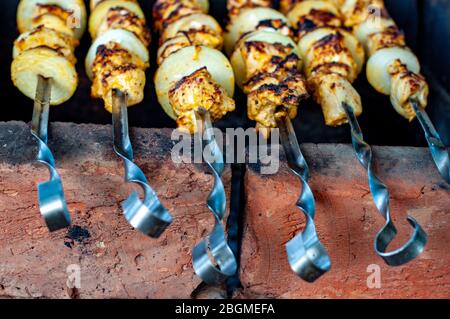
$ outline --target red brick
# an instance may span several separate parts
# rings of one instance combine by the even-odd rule
[[[246,182],[247,200],[241,271],[241,276],[244,288],[237,296],[243,298],[251,297],[306,298],[450,298],[450,257],[449,253],[450,231],[450,206],[449,187],[442,182],[434,167],[427,149],[413,148],[375,147],[378,174],[389,185],[391,193],[391,210],[400,232],[398,243],[409,234],[410,228],[405,219],[407,213],[415,217],[428,233],[429,242],[424,253],[416,260],[404,266],[392,268],[386,265],[375,253],[373,247],[374,237],[384,221],[375,208],[368,188],[366,174],[355,158],[350,145],[303,145],[303,150],[311,168],[311,185],[317,200],[317,225],[319,236],[329,252],[332,262],[332,270],[313,284],[306,283],[292,273],[287,262],[284,244],[303,228],[304,218],[301,212],[294,206],[300,191],[300,181],[289,172],[284,162],[279,174],[271,176],[261,176],[253,166],[247,171]],[[381,267],[382,289],[369,289],[366,283],[368,275],[366,267],[374,263]]]
[[[73,223],[90,233],[90,237],[74,243],[70,249],[64,244],[70,241],[65,230],[49,234],[38,211],[36,185],[47,178],[47,171],[43,166],[34,163],[36,146],[25,123],[0,123],[0,297],[27,297],[68,298],[66,267],[71,264],[79,264],[81,268],[81,298],[188,298],[201,281],[194,275],[191,260],[191,248],[212,229],[213,217],[206,206],[205,201],[212,185],[212,176],[205,173],[206,168],[187,164],[176,165],[170,159],[170,130],[133,129],[133,140],[137,164],[141,167],[162,201],[174,216],[174,222],[159,240],[151,239],[135,231],[128,225],[121,212],[120,204],[130,193],[133,187],[124,185],[122,161],[115,155],[111,146],[111,126],[63,124],[53,123],[50,145],[55,154],[58,170],[61,175]],[[224,176],[225,185],[229,185],[230,173],[228,169]]]

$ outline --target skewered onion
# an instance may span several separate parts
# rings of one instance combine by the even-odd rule
[[[98,49],[101,45],[105,45],[110,42],[118,43],[123,48],[131,52],[140,58],[144,63],[149,64],[149,53],[147,49],[139,39],[132,33],[126,30],[118,29],[114,29],[106,32],[101,35],[94,41],[89,50],[86,58],[85,65],[87,74],[91,80],[93,76],[92,68]]]
[[[228,28],[227,32],[224,37],[225,41],[225,50],[227,54],[231,54],[236,43],[243,35],[247,33],[255,30],[261,22],[269,20],[279,20],[287,24],[288,22],[285,16],[279,12],[273,9],[269,8],[262,8],[247,9],[243,9],[239,15]],[[264,29],[269,31],[272,29],[268,28]]]
[[[244,82],[248,80],[248,76],[246,73],[247,68],[245,67],[246,63],[244,58],[240,49],[241,46],[245,45],[245,43],[256,41],[261,41],[273,44],[278,43],[282,45],[289,46],[293,47],[298,56],[299,56],[296,44],[291,38],[285,36],[278,33],[262,30],[253,32],[242,38],[236,46],[236,48],[230,58],[235,74],[237,84],[241,89]],[[301,70],[301,60],[299,60],[298,69]]]
[[[173,119],[178,119],[169,100],[169,92],[172,87],[184,77],[188,76],[196,71],[205,67],[211,75],[212,79],[226,91],[229,97],[234,95],[234,74],[230,63],[226,57],[219,51],[207,47],[199,46],[200,47],[190,46],[182,49],[177,52],[172,54],[165,59],[159,68],[155,76],[155,83],[158,99],[165,112]]]
[[[371,85],[379,92],[390,96],[392,84],[391,74],[389,68],[396,60],[400,59],[407,66],[409,70],[415,73],[420,73],[420,65],[417,58],[410,50],[402,48],[386,48],[378,51],[369,58],[367,65],[367,78]]]
[[[77,87],[78,79],[74,65],[67,59],[54,50],[46,48],[37,48],[25,51],[18,55],[13,61],[11,68],[12,79],[14,84],[23,94],[31,99],[35,98],[38,76],[40,75],[46,78],[50,78],[52,82],[51,99],[51,105],[58,105],[63,103],[69,99],[74,93]]]

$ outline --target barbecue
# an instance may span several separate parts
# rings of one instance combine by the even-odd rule
[[[356,1],[347,1],[340,4],[339,8],[345,22],[345,26],[351,28],[365,48],[367,55],[367,78],[370,84],[379,92],[389,96],[393,107],[400,115],[410,121],[417,117],[423,129],[430,148],[431,153],[440,174],[446,182],[450,184],[450,161],[448,152],[434,126],[425,111],[428,102],[429,88],[424,76],[420,74],[421,66],[416,56],[407,46],[404,35],[390,16],[386,8],[383,0],[360,0]]]
[[[129,135],[127,108],[142,102],[144,95],[144,88],[146,80],[145,71],[149,64],[149,54],[147,47],[150,43],[150,33],[146,26],[145,16],[137,2],[133,0],[128,1],[108,0],[104,1],[91,1],[92,12],[89,21],[89,32],[94,40],[85,61],[86,71],[92,82],[91,95],[95,98],[102,98],[106,110],[112,113],[114,136],[114,148],[116,152],[124,161],[126,181],[136,183],[144,189],[144,200],[140,199],[137,192],[132,193],[128,199],[122,204],[125,217],[132,226],[150,237],[159,237],[172,221],[172,217],[166,208],[162,205],[154,191],[149,184],[144,174],[133,162],[133,152]]]
[[[254,298],[429,297],[431,285],[440,285],[449,260],[444,253],[450,174],[448,145],[448,64],[438,62],[448,47],[439,41],[440,33],[449,33],[438,12],[445,5],[440,2],[364,0],[153,0],[23,0],[5,4],[5,59],[2,84],[1,99],[5,105],[0,133],[0,215],[4,265],[13,265],[0,271],[4,297],[81,297],[196,298],[209,297]],[[84,287],[60,291],[60,276],[47,269],[63,269],[70,262],[67,273],[82,269]],[[47,182],[39,183],[41,165],[50,174]],[[445,295],[446,289],[435,289],[433,296]],[[100,283],[115,282],[110,288]],[[11,25],[12,13],[18,20]]]
[[[286,244],[286,249],[290,265],[293,271],[306,281],[313,282],[330,269],[330,260],[326,251],[320,242],[316,232],[314,221],[315,211],[315,200],[311,189],[308,184],[309,170],[305,159],[302,154],[290,119],[297,117],[297,109],[301,102],[308,97],[305,80],[300,71],[302,63],[296,44],[292,39],[293,34],[286,18],[279,12],[271,8],[271,1],[261,4],[256,1],[228,1],[228,7],[230,14],[227,36],[228,51],[238,80],[238,84],[248,96],[248,117],[257,122],[256,126],[263,136],[268,137],[272,128],[280,127],[281,138],[291,170],[302,180],[302,191],[297,206],[305,215],[307,222],[304,231]]]
[[[221,178],[224,168],[224,159],[213,132],[212,121],[219,119],[235,109],[235,103],[233,99],[235,80],[230,62],[219,50],[223,46],[222,30],[218,23],[206,13],[209,5],[206,1],[188,0],[157,0],[154,6],[153,13],[155,29],[160,32],[160,47],[158,53],[158,69],[155,76],[155,83],[158,99],[165,112],[177,122],[179,130],[196,134],[198,138],[203,139],[203,134],[208,145],[212,145],[211,149],[214,161],[204,158],[211,169],[215,179],[214,187],[207,201],[208,206],[215,217],[215,226],[210,235],[195,246],[192,253],[194,270],[206,283],[215,284],[222,282],[237,271],[236,259],[227,243],[223,221],[226,209],[226,194]]]
[[[79,40],[84,32],[86,21],[86,11],[82,0],[66,0],[55,6],[52,1],[22,0],[19,4],[17,12],[17,25],[21,34],[14,44],[13,53],[13,62],[11,66],[11,75],[14,85],[27,97],[34,100],[34,107],[32,121],[32,133],[38,141],[39,149],[37,160],[48,167],[50,174],[50,181],[38,185],[38,191],[40,210],[50,231],[55,231],[69,226],[71,221],[64,194],[61,179],[55,167],[55,159],[47,145],[48,139],[48,127],[50,107],[62,104],[72,97],[78,85],[78,77],[75,67],[76,60],[74,52]],[[75,12],[80,16],[74,17]]]
[[[357,118],[362,112],[362,106],[360,96],[351,84],[362,70],[364,62],[364,51],[357,38],[343,28],[339,9],[333,1],[311,1],[285,1],[282,7],[287,10],[290,23],[296,28],[299,39],[299,50],[305,61],[305,72],[316,101],[322,108],[326,124],[334,126],[349,122],[351,129],[353,144],[358,160],[367,169],[370,189],[376,206],[379,211],[386,220],[386,224],[375,237],[375,249],[378,255],[382,257],[387,264],[395,266],[407,263],[419,255],[423,250],[427,241],[427,235],[415,219],[409,216],[407,220],[414,230],[412,236],[401,248],[391,251],[387,251],[389,245],[395,238],[397,231],[390,216],[389,193],[387,186],[375,175],[373,168],[373,154],[371,148],[364,140]]]

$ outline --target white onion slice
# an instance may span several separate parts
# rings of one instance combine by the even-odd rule
[[[238,17],[233,21],[224,37],[225,45],[225,50],[228,55],[232,53],[233,48],[242,35],[246,33],[254,30],[261,21],[266,20],[281,20],[288,23],[287,18],[281,13],[273,9],[260,7],[260,8],[245,9],[241,11]]]
[[[242,84],[247,80],[246,67],[246,63],[243,57],[239,48],[243,43],[248,42],[256,41],[261,42],[272,43],[270,44],[278,43],[284,45],[290,45],[294,48],[294,52],[300,57],[298,53],[297,47],[295,43],[291,38],[278,33],[262,30],[257,31],[247,35],[239,41],[239,43],[236,47],[230,59],[235,73],[236,82],[239,87],[242,88]],[[298,67],[301,69],[301,63]]]
[[[11,75],[14,85],[26,96],[31,99],[35,99],[38,75],[51,79],[52,83],[51,96],[51,105],[58,105],[63,103],[69,99],[74,93],[77,87],[78,81],[77,73],[73,64],[53,50],[45,48],[37,48],[21,52],[13,61],[11,68]]]
[[[345,46],[349,49],[356,63],[358,68],[357,72],[358,74],[362,71],[365,61],[365,52],[363,46],[353,34],[349,32],[344,30],[340,30],[340,33],[344,35]]]
[[[298,46],[301,57],[303,61],[306,61],[307,54],[313,45],[318,41],[331,34],[335,34],[337,32],[336,28],[330,28],[326,27],[324,28],[320,28],[306,34],[299,42]],[[359,74],[362,70],[365,60],[365,55],[364,50],[354,35],[342,29],[337,30],[344,36],[344,43],[347,48],[351,52],[352,56],[356,63],[358,68],[357,73]]]
[[[87,13],[83,0],[21,0],[17,10],[17,23],[20,34],[29,31],[33,28],[33,16],[38,4],[56,5],[68,11],[73,11],[72,19],[67,20],[67,25],[73,30],[74,36],[78,39],[80,39],[85,31],[87,19]]]
[[[93,76],[92,68],[96,55],[98,46],[105,45],[110,42],[114,42],[120,44],[123,48],[136,55],[145,63],[149,63],[149,53],[147,49],[137,37],[131,32],[126,30],[120,29],[112,29],[102,34],[94,41],[89,50],[85,62],[85,66],[87,74],[91,80]]]
[[[225,89],[229,97],[233,97],[235,86],[234,74],[230,63],[226,57],[220,51],[210,48],[202,46],[189,46],[180,50],[166,58],[157,71],[155,75],[155,85],[158,98],[160,104],[164,110],[171,118],[176,119],[177,117],[170,104],[168,95],[171,88],[179,81],[183,78],[204,67],[206,67],[215,82]]]
[[[341,13],[345,16],[347,16],[351,14],[353,12],[358,0],[344,0],[343,3],[340,8]]]
[[[378,51],[368,60],[367,67],[367,78],[369,82],[377,91],[386,95],[390,95],[391,89],[391,76],[388,69],[390,65],[398,59],[409,68],[407,69],[415,73],[420,73],[420,64],[417,58],[409,49],[394,47],[392,48],[386,48]]]

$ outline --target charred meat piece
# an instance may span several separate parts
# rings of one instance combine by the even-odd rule
[[[210,112],[212,119],[215,120],[222,118],[228,112],[234,111],[235,107],[235,103],[233,99],[229,97],[223,88],[214,81],[206,68],[202,68],[187,76],[182,78],[169,92],[169,99],[175,113],[178,117],[177,121],[179,128],[192,133],[196,132],[197,128],[195,121],[193,123],[192,111],[202,108]]]
[[[105,102],[105,107],[108,111],[112,112],[112,97],[111,93],[113,89],[118,89],[127,93],[127,98],[128,106],[134,105],[140,103],[143,99],[144,95],[145,77],[145,70],[147,66],[141,59],[121,47],[118,43],[111,42],[107,45],[103,45],[98,48],[96,58],[93,65],[93,83],[91,93],[94,98],[102,98]]]
[[[129,31],[135,34],[141,41],[146,47],[149,46],[151,39],[150,32],[146,26],[146,21],[142,19],[137,15],[131,11],[125,8],[121,7],[116,7],[109,10],[106,18],[97,31],[97,36],[111,29],[121,29]]]

